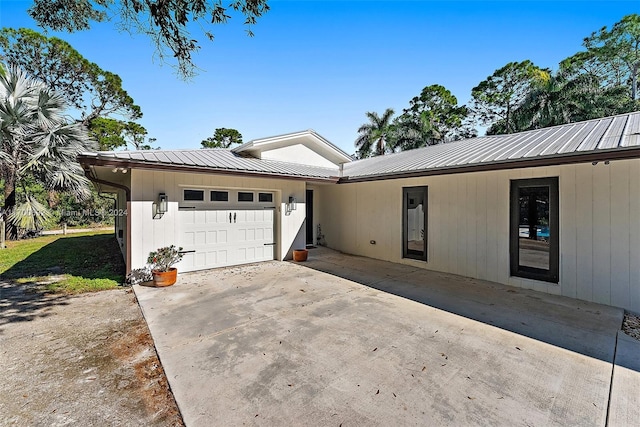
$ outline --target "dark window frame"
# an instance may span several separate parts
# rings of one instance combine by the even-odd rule
[[[205,190],[197,189],[183,189],[183,193],[182,198],[183,196],[183,201],[188,202],[203,202],[205,199]],[[187,198],[186,196],[187,192],[197,193],[201,193],[202,197],[197,199],[191,198]]]
[[[403,187],[402,223],[402,243],[403,241],[402,254],[403,258],[411,259],[428,262],[428,209],[428,186],[414,186],[412,187]],[[424,234],[423,238],[424,244],[424,249],[422,255],[411,253],[408,248],[408,238],[407,234],[408,216],[408,193],[422,191],[424,192]]]
[[[510,181],[510,272],[511,276],[519,277],[559,284],[559,242],[560,238],[559,225],[559,181],[558,177],[549,177],[547,178],[519,179]],[[519,258],[519,214],[520,210],[519,201],[519,189],[528,187],[549,187],[549,238],[550,242],[549,253],[549,270],[540,269],[520,265]]]
[[[213,202],[228,202],[229,200],[229,192],[224,190],[211,190],[210,193],[210,201]],[[214,198],[214,193],[217,194],[225,194],[227,199],[221,200]]]
[[[237,202],[242,203],[249,203],[254,202],[255,198],[255,196],[254,192],[249,192],[239,191],[237,194]],[[251,196],[251,200],[241,200],[241,194],[246,195],[246,194],[250,194]]]
[[[273,193],[271,192],[259,192],[258,195],[258,202],[261,203],[273,203]],[[261,199],[263,195],[268,195],[270,198],[270,200],[261,200]]]

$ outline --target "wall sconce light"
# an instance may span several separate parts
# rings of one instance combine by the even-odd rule
[[[293,196],[289,196],[288,201],[285,206],[285,212],[287,215],[291,213],[293,211],[297,209],[297,202],[295,197]]]
[[[168,199],[165,193],[159,193],[157,201],[153,203],[152,207],[153,209],[153,218],[155,219],[160,218],[167,212],[168,208]]]

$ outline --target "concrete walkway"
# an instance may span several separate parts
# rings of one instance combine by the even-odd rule
[[[273,262],[180,275],[177,285],[163,289],[134,287],[171,386],[187,426],[230,425],[558,425],[605,426],[610,409],[618,425],[634,423],[634,398],[625,395],[640,385],[638,369],[628,362],[613,407],[609,403],[617,333],[622,322],[623,310],[380,261],[340,254],[323,248],[311,249],[309,262],[302,264]]]

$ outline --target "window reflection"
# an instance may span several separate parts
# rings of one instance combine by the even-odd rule
[[[427,191],[426,187],[413,187],[409,188],[405,188],[405,195],[404,197],[405,205],[404,213],[405,217],[404,244],[405,251],[404,256],[410,258],[426,260],[426,239],[427,235],[426,224],[426,198]]]
[[[519,265],[522,266],[545,270],[550,270],[550,213],[549,209],[550,191],[548,186],[541,186],[539,187],[520,187],[518,196],[519,208],[518,235]]]

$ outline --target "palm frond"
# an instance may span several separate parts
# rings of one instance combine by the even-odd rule
[[[41,230],[49,219],[52,218],[48,208],[29,195],[27,195],[25,202],[19,205],[9,214],[7,218],[10,223],[19,228],[26,230]]]

